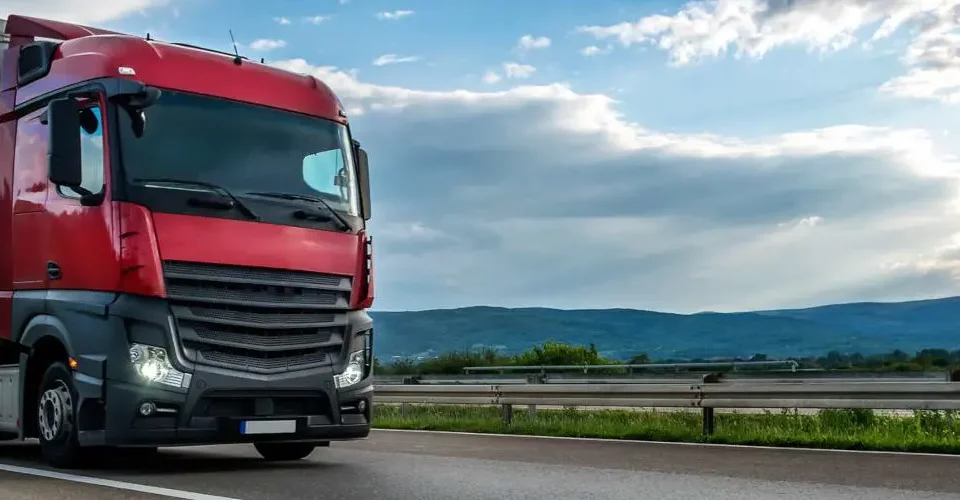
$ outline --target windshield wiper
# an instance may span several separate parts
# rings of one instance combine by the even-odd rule
[[[347,231],[353,231],[352,227],[344,218],[323,199],[319,197],[308,195],[291,193],[277,192],[248,192],[244,194],[250,195],[274,198],[290,200],[297,200],[317,203],[333,216],[342,230]],[[301,214],[299,218],[308,218],[303,216],[308,214]]]
[[[260,220],[259,216],[235,196],[226,189],[215,184],[199,181],[159,178],[153,178],[149,179],[134,179],[133,182],[139,184],[162,183],[185,186],[197,186],[207,188],[207,191],[215,193],[229,199],[231,203],[227,204],[225,208],[236,208],[249,218],[256,221]]]

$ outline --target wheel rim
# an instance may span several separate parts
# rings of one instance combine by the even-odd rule
[[[69,390],[62,381],[57,380],[54,387],[50,388],[41,395],[38,410],[40,435],[47,441],[53,441],[62,433],[68,418],[72,413],[72,398]]]

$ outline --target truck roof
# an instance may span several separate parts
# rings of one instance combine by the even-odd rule
[[[314,77],[295,73],[245,59],[239,60],[232,54],[181,44],[163,42],[81,25],[11,14],[1,29],[16,46],[18,37],[59,41],[48,76],[19,88],[16,100],[18,104],[62,87],[87,80],[106,77],[129,78],[157,87],[207,95],[278,108],[337,121],[345,122],[342,106],[338,98],[328,86]]]

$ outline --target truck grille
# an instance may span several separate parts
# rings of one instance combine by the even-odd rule
[[[348,325],[346,314],[349,309],[352,281],[350,277],[305,272],[173,261],[165,261],[163,267],[168,299],[178,327],[180,343],[187,357],[197,363],[259,373],[277,373],[333,364],[339,361]]]

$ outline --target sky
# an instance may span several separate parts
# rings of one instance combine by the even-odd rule
[[[837,0],[585,1],[296,0],[265,2],[242,0],[6,0],[0,10],[76,22],[231,51],[231,29],[242,54],[293,71],[312,74],[330,85],[347,106],[354,134],[370,153],[378,310],[415,310],[476,305],[582,308],[623,307],[677,312],[749,310],[859,301],[892,301],[960,295],[960,0]]]

